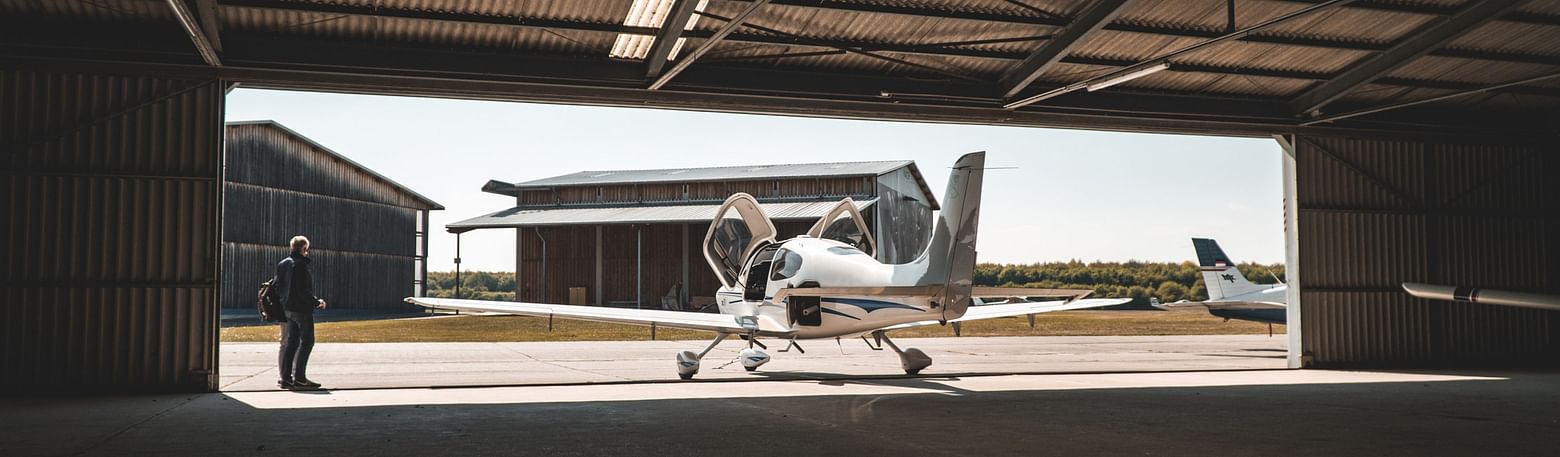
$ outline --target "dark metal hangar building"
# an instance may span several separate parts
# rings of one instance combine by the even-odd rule
[[[223,102],[234,86],[922,122],[941,122],[1275,138],[1284,149],[1290,364],[1297,367],[1429,367],[1519,366],[1560,361],[1560,313],[1429,301],[1409,297],[1397,287],[1403,280],[1560,293],[1560,150],[1560,2],[1548,0],[901,0],[666,0],[519,1],[54,0],[0,2],[0,153],[1,187],[0,364],[0,385],[13,388],[216,390],[217,315],[222,289]]]
[[[803,233],[843,198],[851,198],[873,232],[880,260],[897,263],[915,259],[929,239],[932,211],[940,209],[915,163],[908,161],[884,161],[646,170],[587,171],[519,183],[489,182],[482,191],[516,197],[516,207],[447,225],[448,230],[457,234],[477,229],[516,228],[518,301],[683,309],[712,303],[720,282],[706,262],[701,248],[711,220],[725,198],[740,191],[756,197],[775,223],[781,240]]]
[[[253,308],[258,284],[273,277],[275,264],[290,253],[289,238],[300,233],[310,238],[317,293],[337,309],[405,310],[413,307],[401,301],[407,296],[422,295],[426,277],[428,211],[444,209],[441,205],[273,121],[228,122],[225,133],[226,167],[224,187],[221,300],[223,308]]]

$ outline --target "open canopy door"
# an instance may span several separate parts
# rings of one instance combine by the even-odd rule
[[[755,250],[774,242],[778,231],[753,197],[745,193],[731,195],[717,211],[704,241],[704,255],[725,286],[734,287],[740,283],[739,278],[747,260]]]
[[[869,231],[863,217],[850,198],[845,198],[818,220],[807,233],[808,237],[838,241],[852,246],[871,256],[875,256],[876,243]]]

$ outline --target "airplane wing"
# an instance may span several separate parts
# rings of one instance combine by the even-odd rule
[[[1094,308],[1123,304],[1130,302],[1131,298],[1118,298],[1114,299],[1088,299],[1068,301],[1026,302],[992,305],[970,306],[963,316],[948,322],[954,323],[996,318],[1021,316],[1061,311]],[[892,330],[939,324],[937,320],[927,320],[886,327],[882,330]]]
[[[1170,303],[1152,303],[1154,307],[1162,309],[1176,309],[1187,308],[1210,309],[1245,310],[1286,309],[1285,305],[1281,303],[1260,301],[1207,301],[1201,302],[1182,301]]]
[[[1093,293],[1093,289],[1057,289],[1014,287],[972,287],[971,297],[1017,298],[1038,297],[1067,297],[1071,299],[1082,299]]]
[[[434,309],[446,309],[544,317],[553,317],[602,322],[645,325],[654,325],[661,327],[708,331],[720,333],[747,333],[750,329],[732,315],[659,310],[627,309],[586,306],[497,301],[408,297],[406,302]],[[774,331],[779,329],[763,329],[758,320],[749,318],[747,324],[758,331]]]

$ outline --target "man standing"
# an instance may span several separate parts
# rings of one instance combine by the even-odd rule
[[[279,387],[286,389],[320,389],[320,384],[310,381],[306,376],[307,363],[314,344],[314,332],[313,309],[326,309],[327,303],[314,295],[309,253],[309,240],[302,235],[291,238],[291,254],[276,265],[276,289],[285,311],[286,320],[282,325],[279,359]]]

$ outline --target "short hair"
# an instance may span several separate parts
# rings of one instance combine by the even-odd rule
[[[310,245],[310,241],[306,237],[299,235],[292,238],[290,242],[291,250],[291,254],[301,254],[304,248],[308,247]]]

